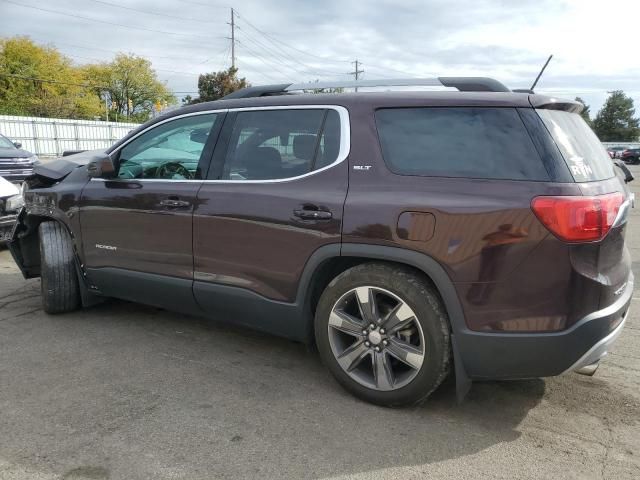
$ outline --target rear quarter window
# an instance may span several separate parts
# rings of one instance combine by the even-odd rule
[[[614,166],[605,148],[591,129],[579,114],[560,110],[538,109],[537,112],[550,133],[563,156],[575,181],[580,182],[596,181],[610,178],[615,175]]]
[[[447,107],[380,109],[376,111],[376,121],[384,160],[393,173],[404,175],[547,181],[549,176],[517,111],[513,108]]]

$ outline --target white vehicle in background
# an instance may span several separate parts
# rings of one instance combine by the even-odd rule
[[[0,245],[4,245],[11,237],[12,230],[19,212],[24,204],[22,195],[18,186],[2,177],[0,177]]]

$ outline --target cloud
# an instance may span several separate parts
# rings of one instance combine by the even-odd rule
[[[536,2],[517,2],[502,0],[417,0],[364,2],[360,0],[247,0],[233,3],[238,13],[236,54],[241,73],[254,83],[350,78],[355,57],[363,64],[365,78],[447,75],[474,75],[493,76],[513,87],[529,86],[549,54],[553,52],[554,58],[540,84],[540,90],[553,94],[580,95],[597,108],[604,100],[608,90],[624,89],[640,102],[640,62],[636,61],[635,43],[617,32],[621,18],[640,18],[640,3],[630,0],[608,0],[605,5],[595,0],[540,0]],[[29,34],[37,41],[54,44],[79,63],[110,59],[116,51],[133,52],[150,58],[159,75],[176,92],[196,91],[197,74],[227,67],[231,63],[228,45],[230,9],[205,0],[62,0],[46,3],[35,0],[11,0],[20,4],[100,20],[104,23],[24,7],[0,0],[0,13],[5,34]]]

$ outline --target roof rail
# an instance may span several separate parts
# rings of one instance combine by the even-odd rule
[[[233,99],[246,98],[287,94],[286,89],[292,84],[288,83],[276,84],[260,86],[253,86],[244,88],[231,93],[223,97],[223,99]]]
[[[323,89],[380,87],[397,86],[437,86],[452,87],[465,92],[511,92],[506,86],[495,79],[484,77],[435,77],[429,78],[382,79],[376,80],[341,81],[332,81],[290,84],[279,84],[262,86],[248,87],[229,94],[223,99],[245,98],[289,94],[295,91]]]

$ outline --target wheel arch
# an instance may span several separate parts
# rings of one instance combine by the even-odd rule
[[[452,281],[444,269],[436,260],[420,252],[394,247],[376,245],[352,243],[342,243],[339,250],[333,245],[328,245],[317,250],[308,262],[302,275],[298,293],[298,302],[304,305],[304,310],[310,342],[314,342],[313,333],[313,321],[317,302],[322,292],[333,278],[349,268],[363,263],[375,261],[398,264],[411,268],[425,277],[433,286],[440,297],[447,312],[453,334],[466,328],[463,310]]]
[[[78,250],[77,240],[69,224],[54,215],[34,214],[29,214],[25,212],[17,219],[18,225],[9,245],[10,252],[25,278],[36,278],[40,276],[40,269],[41,263],[39,241],[39,226],[44,222],[52,221],[62,226],[69,235],[73,244],[76,271],[80,288],[82,306],[89,306],[97,303],[98,299],[90,292],[87,284],[81,259]]]

